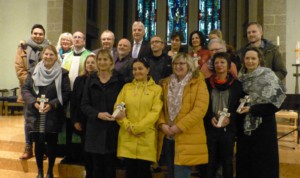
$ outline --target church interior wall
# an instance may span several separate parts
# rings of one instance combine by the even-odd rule
[[[17,46],[20,40],[30,37],[30,29],[34,23],[38,23],[43,24],[46,29],[46,37],[50,39],[55,46],[59,34],[66,31],[73,32],[77,30],[87,32],[87,22],[86,18],[87,6],[86,7],[87,0],[49,0],[45,1],[35,0],[20,1],[16,0],[0,0],[0,10],[1,38],[4,43],[1,43],[1,50],[0,67],[2,74],[0,84],[0,88],[12,88],[18,86],[18,81],[15,74],[14,67],[14,60]],[[257,21],[263,24],[264,31],[264,36],[275,44],[278,36],[280,37],[280,45],[279,47],[288,70],[288,74],[285,82],[289,93],[294,93],[295,83],[295,79],[292,75],[296,69],[290,65],[295,62],[295,43],[300,40],[300,33],[297,27],[300,27],[300,21],[298,20],[300,3],[298,0],[291,0],[287,1],[283,0],[256,0],[252,1],[242,0],[228,2],[222,1],[222,30],[224,34],[224,38],[229,44],[234,45],[238,49],[247,42],[245,30],[247,22],[247,17],[251,21]],[[109,0],[95,0],[98,8],[96,22],[95,22],[98,33],[106,29],[112,28],[116,35],[116,44],[118,39],[125,37],[131,38],[131,25],[136,17],[136,0],[125,0],[118,4],[114,5],[114,18],[109,18]],[[157,10],[157,34],[166,40],[166,2],[158,1]],[[196,29],[198,25],[197,8],[189,8],[188,34]],[[99,47],[99,37],[97,36],[91,40],[89,44],[92,50]],[[190,1],[189,7],[198,7],[198,1]],[[63,4],[63,8],[59,7],[53,10],[53,3],[59,4]],[[113,21],[114,25],[109,25],[110,21]],[[250,3],[248,7],[247,1]],[[57,24],[53,23],[57,20]]]
[[[27,40],[31,33],[31,28],[33,24],[38,23],[43,24],[44,28],[47,29],[47,1],[35,0],[25,0],[27,1],[19,0],[0,0],[0,37],[1,41],[0,46],[0,70],[1,74],[0,81],[0,89],[5,88],[13,88],[18,86],[18,79],[17,79],[14,67],[14,62],[18,45],[20,40]]]

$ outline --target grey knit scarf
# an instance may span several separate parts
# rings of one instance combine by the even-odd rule
[[[39,94],[39,86],[46,86],[50,85],[54,80],[55,82],[56,90],[58,99],[61,104],[62,105],[63,105],[62,94],[61,90],[62,76],[62,70],[60,64],[57,62],[55,62],[55,63],[51,69],[47,69],[44,65],[44,61],[40,61],[36,66],[32,76],[33,82],[34,80],[33,88],[36,94]]]
[[[41,44],[38,44],[34,42],[30,37],[26,42],[28,51],[27,52],[27,62],[28,70],[29,70],[35,66],[39,61],[40,56],[40,52],[44,49],[43,48],[49,45],[49,41],[45,39]]]

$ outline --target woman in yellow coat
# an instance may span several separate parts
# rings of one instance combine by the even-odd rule
[[[161,94],[162,90],[160,86],[156,84],[152,78],[148,76],[150,64],[146,59],[135,59],[133,62],[133,72],[134,78],[133,82],[126,84],[121,91],[116,101],[116,105],[122,102],[124,102],[126,106],[126,110],[121,112],[120,114],[115,117],[120,127],[118,139],[118,143],[117,156],[125,159],[126,178],[151,178],[150,164],[157,161],[156,157],[157,153],[157,132],[155,125],[159,117],[162,107]]]
[[[173,71],[172,75],[162,81],[163,95],[163,109],[160,118],[157,123],[157,127],[159,128],[158,155],[158,159],[160,156],[163,143],[164,145],[164,153],[166,157],[168,169],[168,177],[183,178],[189,178],[191,173],[191,166],[208,163],[208,153],[206,141],[206,137],[203,119],[207,110],[209,102],[209,95],[203,74],[198,71],[194,65],[193,61],[189,55],[184,53],[178,53],[173,59],[172,63]]]

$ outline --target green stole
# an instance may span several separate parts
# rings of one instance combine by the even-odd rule
[[[73,51],[68,55],[67,55],[63,62],[62,67],[69,71],[71,67],[73,56],[74,58],[74,51]],[[92,52],[88,50],[85,50],[80,56],[80,60],[79,73],[78,73],[79,75],[83,73],[84,69],[84,64],[86,57]]]

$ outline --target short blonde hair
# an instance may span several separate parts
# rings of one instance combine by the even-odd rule
[[[222,32],[218,29],[214,29],[210,31],[209,36],[210,34],[214,34],[217,35],[220,39],[224,39],[222,37]]]
[[[68,38],[70,41],[72,45],[73,41],[73,35],[72,34],[68,32],[63,32],[65,33],[62,33],[59,37],[56,47],[57,51],[59,52],[59,51],[61,47],[61,39],[64,37]],[[72,48],[73,44],[72,46],[71,44],[71,50]]]
[[[172,68],[174,64],[174,63],[181,59],[184,59],[187,64],[188,68],[188,71],[191,72],[192,72],[193,76],[194,77],[198,77],[199,75],[199,69],[195,66],[194,62],[189,54],[182,52],[181,52],[177,54],[173,57],[172,62]]]

